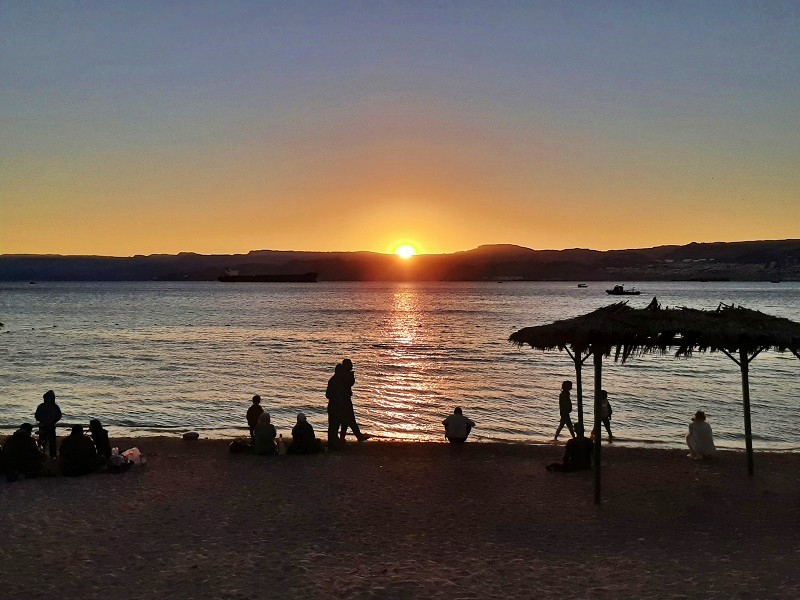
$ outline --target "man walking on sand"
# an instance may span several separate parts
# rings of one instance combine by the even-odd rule
[[[563,427],[566,425],[572,437],[575,437],[574,428],[570,416],[572,409],[572,405],[570,395],[570,391],[572,388],[572,382],[568,380],[562,382],[562,388],[559,397],[560,422],[553,438],[556,442]]]
[[[361,433],[359,426],[356,421],[352,399],[352,388],[355,383],[355,378],[353,370],[353,364],[351,360],[346,358],[342,360],[341,382],[343,399],[343,412],[340,439],[344,443],[347,430],[349,426],[360,443],[368,439],[370,435]]]

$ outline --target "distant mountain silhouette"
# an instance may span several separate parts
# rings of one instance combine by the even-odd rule
[[[236,269],[241,274],[281,274],[317,272],[321,281],[407,281],[554,280],[610,280],[619,281],[642,280],[800,280],[800,240],[793,240],[703,243],[693,243],[682,246],[673,245],[642,249],[600,251],[588,249],[537,250],[509,244],[484,245],[474,249],[450,254],[421,255],[405,261],[396,256],[369,252],[320,252],[255,250],[245,254],[221,255],[204,255],[193,253],[123,257],[36,255],[0,255],[0,281],[125,281],[162,280],[213,281],[226,269]]]

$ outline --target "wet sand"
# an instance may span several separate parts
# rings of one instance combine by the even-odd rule
[[[756,476],[747,477],[744,453],[724,451],[714,463],[688,461],[685,451],[606,447],[604,451],[604,502],[598,507],[593,504],[591,473],[559,474],[545,472],[544,464],[559,457],[563,447],[469,443],[457,449],[445,444],[371,442],[350,445],[344,452],[304,457],[261,457],[228,454],[225,441],[188,442],[166,437],[113,442],[122,448],[136,444],[147,454],[149,464],[118,475],[102,473],[79,478],[57,477],[0,484],[0,597],[41,598],[294,598],[733,598],[800,597],[800,454],[756,453]]]

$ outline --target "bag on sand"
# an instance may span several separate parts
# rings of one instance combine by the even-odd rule
[[[247,453],[251,451],[250,445],[242,441],[238,440],[235,440],[230,443],[229,448],[229,452],[237,454],[240,453]]]
[[[127,450],[122,453],[122,456],[128,460],[131,464],[141,465],[146,463],[146,459],[141,452],[136,446],[132,448]]]

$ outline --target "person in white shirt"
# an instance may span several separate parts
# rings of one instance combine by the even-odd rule
[[[456,407],[453,414],[445,418],[442,422],[445,428],[445,436],[450,443],[461,443],[465,442],[472,428],[475,427],[475,422],[463,416],[461,407]]]
[[[705,411],[697,411],[689,426],[689,431],[686,437],[687,444],[691,452],[687,456],[694,460],[700,460],[713,458],[716,453],[711,426],[707,423]]]

